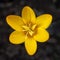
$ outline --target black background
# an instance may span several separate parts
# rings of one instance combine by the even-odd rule
[[[0,60],[60,60],[60,1],[58,0],[0,0]],[[36,55],[30,56],[28,55],[25,49],[24,44],[16,45],[11,44],[9,41],[9,39],[8,39],[11,32],[14,31],[6,22],[6,16],[11,15],[20,15],[21,17],[21,11],[24,6],[26,6],[26,5],[30,6],[35,12],[37,17],[38,16],[41,14],[48,13],[52,15],[53,17],[53,21],[51,25],[47,30],[50,34],[50,38],[47,42],[43,43],[36,43],[38,44],[38,48],[36,53],[34,54]]]

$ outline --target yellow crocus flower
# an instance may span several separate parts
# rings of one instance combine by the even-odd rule
[[[46,30],[50,25],[52,21],[52,16],[49,14],[43,14],[40,16],[36,17],[34,12],[29,6],[25,6],[22,11],[22,17],[15,15],[10,15],[6,17],[7,24],[8,23],[15,31],[14,31],[10,34],[9,41],[14,44],[20,44],[24,42],[26,50],[29,55],[34,55],[37,49],[37,42],[46,42],[49,38],[49,34]]]

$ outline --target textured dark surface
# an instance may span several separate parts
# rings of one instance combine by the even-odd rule
[[[60,1],[58,0],[0,0],[0,60],[60,60]],[[50,34],[50,38],[47,42],[43,43],[36,43],[38,44],[38,48],[36,54],[32,56],[29,56],[26,52],[25,47],[24,49],[24,44],[18,45],[14,45],[9,42],[9,38],[8,40],[10,34],[13,30],[6,22],[6,16],[11,15],[9,14],[21,15],[21,11],[24,6],[26,6],[26,5],[30,6],[35,11],[37,16],[39,16],[41,14],[47,13],[52,14],[53,18],[53,21],[51,25],[47,30],[48,30]]]

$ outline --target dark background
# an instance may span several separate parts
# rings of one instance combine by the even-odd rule
[[[0,0],[0,60],[60,60],[60,1],[58,0]],[[50,38],[47,42],[43,43],[36,43],[38,44],[38,48],[36,54],[32,56],[29,56],[26,52],[24,45],[25,44],[18,45],[14,45],[9,42],[9,38],[8,40],[10,34],[13,30],[6,22],[6,16],[11,15],[9,14],[13,15],[11,14],[17,15],[21,15],[21,11],[24,6],[26,6],[26,5],[30,6],[35,12],[37,17],[38,16],[41,14],[47,13],[52,14],[53,18],[53,21],[50,27],[47,29],[50,34]]]

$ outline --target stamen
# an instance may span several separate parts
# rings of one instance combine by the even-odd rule
[[[29,27],[25,26],[21,26],[27,31],[30,30]]]
[[[35,25],[37,24],[33,25],[31,29],[34,30],[35,29],[37,25]]]
[[[32,36],[34,32],[33,31],[29,31],[29,34]]]

